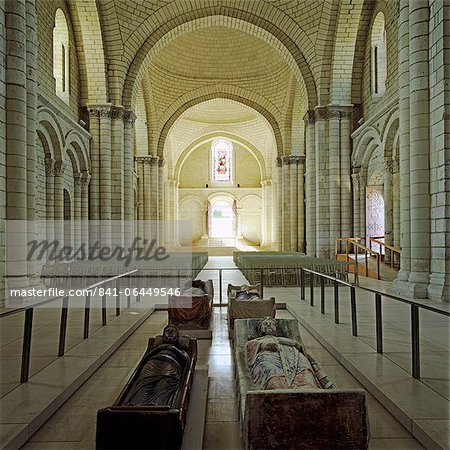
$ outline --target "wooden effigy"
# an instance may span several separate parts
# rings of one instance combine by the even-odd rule
[[[236,319],[235,324],[235,350],[236,378],[242,446],[245,450],[280,449],[368,449],[369,432],[366,395],[362,389],[338,389],[332,384],[313,358],[306,353],[299,333],[298,322],[292,319],[275,319],[277,326],[277,338],[281,336],[296,341],[295,345],[300,348],[309,362],[317,387],[269,388],[262,389],[254,380],[255,370],[248,363],[248,342],[259,337],[258,327],[259,319]],[[278,377],[272,377],[276,384]]]
[[[181,294],[177,296],[169,296],[168,305],[168,311],[169,323],[174,325],[181,330],[210,330],[211,318],[214,293],[213,284],[212,280],[203,281],[195,279],[192,283],[188,282],[181,288]],[[201,289],[204,293],[200,295],[190,293],[191,288],[197,289]]]
[[[176,327],[169,325],[164,331],[164,335],[149,339],[147,351],[117,399],[112,406],[97,411],[96,449],[177,449],[181,448],[197,355],[197,341],[187,336],[179,336]]]

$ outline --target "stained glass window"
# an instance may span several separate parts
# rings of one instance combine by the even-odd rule
[[[232,145],[229,141],[223,140],[218,140],[213,142],[212,147],[212,180],[215,182],[228,182],[232,181],[231,175],[232,159]]]

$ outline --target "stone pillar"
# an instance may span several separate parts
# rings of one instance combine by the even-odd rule
[[[393,245],[393,161],[392,157],[389,156],[385,158],[384,187],[384,212],[385,234],[385,243],[389,245]],[[385,255],[385,263],[390,264],[392,253],[388,250],[386,250]]]
[[[164,198],[164,185],[165,179],[164,174],[165,162],[164,158],[158,158],[158,176],[157,199],[157,213],[156,217],[157,223],[157,234],[158,242],[163,243],[165,230],[164,223],[164,209],[165,205]],[[175,242],[179,241],[177,237],[178,233],[176,229],[176,220],[175,209],[178,208],[178,204],[174,202],[176,201],[176,194],[175,181],[173,180],[172,188],[173,216],[172,222],[173,234]]]
[[[291,205],[290,198],[290,176],[289,167],[285,159],[283,159],[287,157],[282,157],[282,181],[281,185],[282,193],[282,248],[283,251],[290,251],[290,227],[291,227],[289,215],[289,209]]]
[[[298,200],[298,170],[299,156],[290,156],[285,159],[285,164],[288,164],[289,178],[289,205],[286,212],[289,220],[290,236],[290,242],[289,247],[290,251],[296,252],[298,249]]]
[[[428,289],[428,298],[450,303],[450,214],[449,210],[450,200],[450,159],[449,155],[450,131],[450,41],[449,37],[450,23],[450,5],[448,1],[442,0],[430,0],[429,40],[430,56],[429,60],[430,68],[429,80],[430,88],[430,183],[431,205],[431,274]]]
[[[81,242],[88,244],[89,242],[89,189],[89,185],[91,178],[90,174],[86,172],[83,172],[81,178],[81,188],[80,192],[81,200]]]
[[[55,221],[54,225],[55,229],[55,239],[62,244],[64,236],[64,202],[63,187],[62,178],[65,169],[65,165],[63,161],[55,161],[54,168],[54,217]]]
[[[124,118],[124,110],[122,106],[114,106],[111,111],[111,124],[112,128],[111,141],[111,219],[119,221],[124,219],[124,151],[125,141]]]
[[[410,101],[409,72],[410,68],[409,61],[409,0],[400,0],[399,7],[399,25],[398,29],[399,39],[399,50],[398,54],[399,68],[399,141],[400,145],[399,156],[400,182],[400,233],[401,255],[400,271],[392,285],[392,292],[397,293],[404,292],[407,288],[407,284],[411,267],[410,252],[411,241],[410,230],[410,129]]]
[[[297,192],[297,200],[298,204],[297,209],[297,251],[304,253],[305,251],[305,212],[304,189],[305,174],[304,176],[305,166],[305,156],[301,155],[299,158],[298,165]]]
[[[283,209],[282,202],[283,204],[282,185],[283,176],[282,171],[282,161],[280,156],[276,160],[277,173],[276,192],[277,204],[276,215],[277,225],[276,223],[277,229],[277,236],[278,250],[281,251],[283,250]]]
[[[27,85],[27,220],[28,236],[32,237],[36,236],[35,217],[35,213],[36,207],[35,203],[36,189],[35,183],[36,177],[35,173],[36,161],[36,125],[37,103],[37,78],[36,74],[37,58],[37,32],[36,9],[35,0],[26,0],[26,21],[27,25],[26,32],[26,71],[27,77],[26,81]],[[36,261],[34,256],[33,260],[28,261],[28,272],[29,276],[35,276],[36,272]]]
[[[26,6],[25,0],[5,1],[6,36],[7,40],[5,61],[1,64],[5,66],[6,98],[5,104],[6,114],[6,170],[6,219],[25,221],[28,217],[27,204],[27,145],[28,141],[27,128],[27,58],[26,51],[27,47]],[[7,275],[14,275],[18,281],[20,277],[25,277],[28,272],[28,265],[26,259],[26,247],[15,250],[13,260],[9,260]],[[16,227],[17,239],[25,238],[27,231],[26,222],[21,222],[21,226]],[[26,284],[26,280],[22,279],[17,285]]]
[[[141,207],[141,221],[143,221],[140,231],[140,237],[143,239],[152,239],[154,237],[153,231],[150,226],[150,221],[154,220],[152,214],[152,200],[151,196],[152,182],[152,177],[151,168],[153,165],[153,156],[140,156],[135,158],[138,168],[138,172],[140,184],[140,199],[139,199]]]
[[[123,164],[123,193],[125,229],[124,228],[125,238],[125,243],[130,245],[134,238],[134,205],[135,201],[134,196],[134,125],[136,118],[135,114],[131,111],[125,111],[124,116],[124,141]]]
[[[306,196],[306,253],[310,256],[315,256],[316,252],[316,171],[315,148],[315,118],[314,111],[309,111],[304,115],[306,139],[306,155],[307,159],[306,168],[306,178],[305,182]]]
[[[112,237],[111,235],[112,231],[111,225],[112,213],[112,175],[111,171],[112,167],[112,143],[111,139],[112,123],[112,111],[110,106],[100,109],[100,198],[101,240],[102,245],[110,246]]]
[[[354,167],[351,177],[352,177],[353,204],[353,238],[360,235],[359,223],[360,225],[360,203],[361,199],[359,181],[359,177],[360,167]]]
[[[352,198],[351,175],[351,122],[353,107],[340,107],[340,192],[340,202],[341,206],[340,221],[341,237],[352,237]]]
[[[392,159],[393,175],[392,180],[393,184],[393,239],[393,245],[398,248],[400,248],[400,207],[399,186],[400,182],[399,177],[399,162],[397,158]]]
[[[73,231],[74,229],[73,242],[74,246],[77,248],[81,245],[82,241],[81,216],[81,201],[82,179],[83,174],[79,173],[74,175],[74,185],[73,208]]]
[[[54,200],[55,196],[54,192],[55,182],[54,178],[55,174],[55,160],[48,158],[45,159],[46,177],[46,218],[47,222],[46,227],[46,236],[48,241],[52,241],[55,237],[54,220],[55,220],[54,207]]]
[[[328,177],[329,201],[329,245],[334,249],[336,238],[341,237],[340,225],[341,221],[340,184],[340,111],[331,107],[328,111]],[[332,257],[330,250],[327,256]]]
[[[315,175],[315,181],[316,201],[315,205],[316,211],[316,257],[330,257],[330,236],[329,232],[330,228],[328,188],[328,167],[327,128],[327,109],[319,107],[315,109],[315,166],[316,170]]]

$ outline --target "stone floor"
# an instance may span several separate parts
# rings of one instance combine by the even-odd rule
[[[139,360],[145,349],[148,337],[160,333],[167,322],[167,312],[155,312],[146,321],[54,415],[29,441],[23,448],[30,449],[95,449],[95,427],[96,411],[112,403]],[[231,449],[236,450],[240,448],[233,374],[233,361],[226,320],[226,308],[214,307],[213,341],[199,341],[199,358],[197,364],[198,369],[209,367],[209,386],[203,448],[209,450]],[[423,448],[410,434],[370,393],[368,399],[371,436],[370,449],[416,449]],[[301,327],[301,333],[307,347],[326,370],[337,386],[346,388],[362,386],[305,328]],[[233,266],[232,257],[211,258],[207,268]],[[223,285],[225,290],[228,281],[239,282],[243,280],[242,274],[235,272],[224,272]],[[279,310],[276,314],[280,317],[291,317],[287,310]],[[199,277],[212,277],[212,272],[205,272]]]

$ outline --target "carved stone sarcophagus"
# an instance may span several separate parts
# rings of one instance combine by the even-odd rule
[[[117,399],[112,406],[98,411],[96,441],[97,449],[180,449],[182,443],[190,392],[192,384],[197,356],[197,340],[184,336],[179,337],[177,328],[169,324],[164,331],[164,335],[149,339],[147,351]]]

